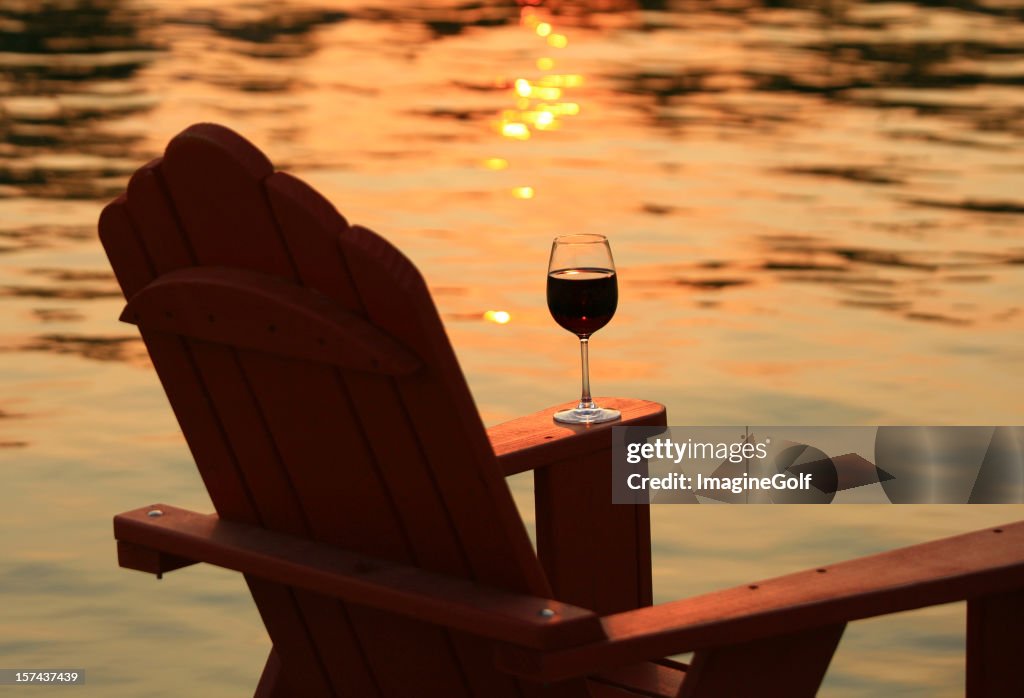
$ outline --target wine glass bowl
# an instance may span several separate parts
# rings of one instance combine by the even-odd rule
[[[617,277],[609,243],[605,236],[593,234],[576,234],[556,237],[553,243],[548,267],[547,288],[547,303],[552,316],[560,326],[576,335],[580,340],[582,371],[582,396],[576,408],[554,413],[555,421],[573,424],[590,424],[610,421],[620,417],[619,411],[598,407],[590,396],[588,350],[590,336],[610,321],[616,310],[618,298]]]

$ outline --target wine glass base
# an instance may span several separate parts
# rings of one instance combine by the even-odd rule
[[[608,422],[619,419],[622,415],[618,410],[596,407],[592,408],[577,408],[564,410],[554,413],[553,418],[556,422],[568,424],[592,424]]]

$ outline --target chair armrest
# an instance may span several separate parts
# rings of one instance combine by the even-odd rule
[[[502,669],[524,677],[548,681],[592,674],[598,670],[678,653],[734,645],[844,623],[848,621],[1024,589],[1024,521],[900,549],[688,599],[602,617],[605,640],[544,653],[517,647],[500,647],[497,660]]]
[[[610,448],[611,444],[611,428],[615,426],[663,426],[665,422],[665,407],[659,403],[635,399],[602,397],[595,400],[602,406],[619,410],[623,414],[620,420],[591,426],[558,424],[551,417],[558,410],[574,407],[576,403],[567,403],[497,425],[488,429],[488,435],[499,463],[506,476],[544,467],[552,463]]]
[[[418,568],[358,555],[321,543],[244,524],[220,520],[215,514],[205,515],[161,504],[157,504],[118,515],[114,520],[115,538],[130,554],[119,557],[122,566],[151,572],[167,571],[198,560],[274,582],[403,615],[410,618],[525,647],[550,648],[569,646],[598,639],[602,630],[595,613],[557,601],[486,587],[465,579],[428,572]],[[138,552],[149,550],[169,561],[169,567],[155,571]],[[154,510],[162,512],[158,517],[148,514]]]
[[[487,431],[500,468],[507,475],[533,470],[538,555],[557,598],[604,615],[651,604],[652,600],[649,506],[612,504],[612,428],[623,425],[664,427],[667,419],[664,405],[643,400],[599,397],[597,403],[620,410],[622,419],[592,426],[558,424],[551,419],[554,412],[576,404],[561,405],[493,427]],[[594,573],[599,569],[603,584],[594,584]]]

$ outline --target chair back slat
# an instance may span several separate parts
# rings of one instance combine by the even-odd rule
[[[414,266],[382,237],[346,222],[326,200],[299,180],[278,172],[254,146],[225,128],[205,123],[186,130],[170,143],[163,159],[148,164],[133,177],[126,196],[110,204],[101,221],[101,237],[129,303],[125,317],[140,313],[139,327],[219,515],[516,591],[548,596],[550,590],[492,452],[482,424],[425,283]],[[539,695],[539,687],[517,682],[494,670],[488,643],[420,622],[250,578],[248,582],[281,662],[269,662],[282,684],[306,695],[520,697]],[[308,345],[320,337],[345,349],[331,359]],[[239,313],[224,329],[210,329],[208,317]],[[171,298],[178,303],[171,319],[157,313]],[[265,334],[271,317],[276,330]]]

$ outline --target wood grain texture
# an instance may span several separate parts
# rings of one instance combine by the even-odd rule
[[[591,609],[603,615],[651,604],[652,594],[649,505],[612,504],[612,426],[664,426],[667,420],[664,405],[642,400],[599,398],[598,402],[619,409],[624,417],[616,422],[590,426],[566,426],[554,422],[551,415],[563,406],[552,408],[488,429],[488,437],[506,473],[534,470],[538,555],[550,581],[556,598]]]
[[[415,355],[356,315],[340,307],[321,294],[279,278],[245,270],[214,267],[193,267],[166,273],[134,294],[122,313],[121,320],[150,330],[265,352],[296,359],[327,363],[350,369],[392,375],[406,375],[418,369],[421,364]]]
[[[257,523],[263,521],[264,514],[252,499],[244,473],[196,362],[196,352],[203,348],[171,334],[142,330],[143,338],[210,496],[220,514],[238,521]],[[100,219],[100,236],[125,295],[129,299],[158,274],[195,264],[197,260],[170,201],[160,174],[158,160],[146,165],[129,184],[129,191],[135,198],[118,197]],[[290,666],[288,689],[313,698],[331,695],[331,689],[323,679],[324,669],[303,619],[298,616],[295,595],[284,587],[278,587],[253,578],[246,578],[247,583],[270,635],[282,648],[280,656]]]
[[[514,590],[549,596],[550,588],[535,557],[423,279],[411,263],[380,236],[349,224],[326,200],[299,180],[274,170],[269,160],[241,136],[215,124],[198,124],[173,139],[163,157],[140,168],[129,183],[127,195],[111,203],[101,220],[101,235],[129,303],[127,316],[144,315],[141,331],[217,510],[223,517]],[[278,651],[259,690],[273,694],[297,690],[306,695],[406,695],[421,692],[424,677],[445,694],[522,698],[541,689],[505,678],[494,671],[488,646],[460,632],[444,631],[357,604],[340,604],[306,589],[277,585],[248,574],[247,581]],[[301,339],[344,340],[350,355],[367,336],[377,350],[323,365],[324,356]],[[415,354],[398,356],[367,322],[402,333]],[[150,569],[170,566],[172,559],[137,549],[125,558]],[[586,692],[579,683],[560,687],[562,694]],[[428,369],[411,379],[407,377],[423,361]]]
[[[406,346],[416,347],[427,368],[395,384],[397,403],[406,414],[424,459],[430,466],[431,477],[474,579],[501,587],[546,596],[551,591],[492,451],[477,410],[426,285],[412,263],[378,235],[355,225],[339,242],[370,321]]]
[[[968,599],[966,647],[967,658],[966,677],[966,698],[1007,698],[1024,696],[1024,605],[1024,590],[976,597]]]
[[[749,585],[614,615],[601,619],[608,640],[576,648],[540,653],[509,647],[500,648],[498,664],[514,673],[537,678],[557,679],[589,674],[597,669],[690,650],[721,647],[880,615],[972,598],[1024,589],[1024,521],[813,569]]]
[[[338,371],[335,384],[355,409],[336,412],[337,423],[357,425],[365,444],[357,458],[349,458],[344,471],[351,477],[362,470],[358,463],[366,463],[389,496],[375,506],[373,497],[366,502],[371,508],[388,509],[402,531],[407,546],[392,559],[412,562],[427,568],[463,577],[471,573],[467,555],[440,497],[434,474],[438,468],[428,460],[394,378],[365,372]],[[514,682],[493,672],[487,647],[471,639],[452,634],[431,635],[426,628],[364,609],[349,609],[350,619],[358,625],[360,642],[384,693],[394,695],[421,690],[423,677],[429,675],[436,690],[455,694],[491,695],[497,698],[518,698]],[[361,318],[368,314],[362,298],[376,291],[358,288],[342,249],[350,233],[346,222],[325,199],[302,182],[284,173],[276,173],[265,181],[268,198],[301,282],[325,295]],[[377,246],[386,258],[396,256],[388,244]],[[395,266],[390,270],[417,277],[419,273]],[[363,526],[337,525],[337,530],[361,530]],[[457,654],[459,667],[452,664],[451,653]],[[338,442],[352,443],[336,434]],[[423,290],[411,285],[414,295]],[[362,412],[372,409],[369,419]],[[428,328],[427,336],[439,328]],[[410,345],[419,348],[420,340]]]
[[[623,414],[620,420],[596,425],[567,425],[554,422],[552,415],[559,410],[575,407],[576,403],[566,403],[490,427],[487,432],[491,446],[504,473],[508,475],[544,467],[549,464],[601,451],[611,451],[612,426],[662,426],[667,423],[665,407],[659,403],[636,399],[599,397],[594,400],[602,406],[617,409]]]
[[[388,609],[416,619],[463,630],[474,635],[537,648],[548,648],[581,644],[601,636],[600,624],[595,613],[556,601],[485,587],[467,580],[437,574],[380,559],[352,553],[306,539],[223,520],[213,514],[203,515],[161,503],[120,514],[115,519],[115,534],[118,541],[182,559],[206,562],[275,582],[287,582],[291,585],[374,608]],[[549,618],[538,613],[543,608],[553,609],[555,615]],[[151,518],[147,512],[157,509],[164,515]]]
[[[552,463],[535,471],[535,505],[538,555],[551,582],[555,597],[568,603],[589,608],[602,615],[620,612],[652,604],[650,517],[649,505],[614,504],[612,494],[612,456],[610,448]]]

